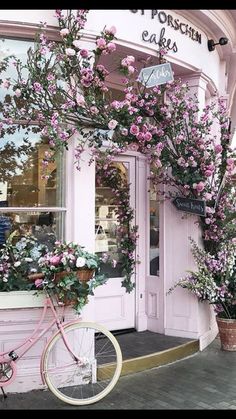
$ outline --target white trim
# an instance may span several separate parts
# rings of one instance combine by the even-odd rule
[[[34,290],[35,291],[18,291],[4,292],[0,292],[0,310],[11,309],[28,308],[43,307],[44,299],[45,301],[45,296],[44,292],[42,292]]]

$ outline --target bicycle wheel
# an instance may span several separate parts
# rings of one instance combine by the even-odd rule
[[[49,388],[57,397],[67,403],[74,405],[84,405],[94,403],[106,396],[113,389],[119,378],[122,367],[122,354],[118,343],[114,336],[104,327],[95,323],[89,322],[78,322],[64,327],[65,336],[69,347],[80,361],[76,360],[68,349],[60,332],[53,336],[48,343],[43,356],[41,365],[42,373]]]

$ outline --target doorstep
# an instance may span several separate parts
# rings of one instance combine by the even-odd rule
[[[125,375],[138,372],[168,364],[187,357],[199,351],[199,341],[197,340],[168,336],[148,331],[140,332],[135,331],[128,333],[115,335],[120,345],[123,357],[123,366],[121,375]]]

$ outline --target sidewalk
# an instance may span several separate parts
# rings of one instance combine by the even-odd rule
[[[118,383],[111,393],[98,403],[92,405],[80,407],[66,405],[48,391],[34,391],[22,394],[9,394],[7,399],[3,402],[0,394],[0,410],[15,409],[35,409],[39,410],[50,409],[76,410],[143,409],[147,410],[164,409],[198,409],[202,410],[215,409],[236,409],[236,352],[221,351],[218,337],[207,349],[183,360],[158,368],[122,377],[119,379]]]

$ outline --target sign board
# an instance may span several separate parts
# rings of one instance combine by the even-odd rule
[[[170,63],[165,63],[163,64],[162,64],[145,68],[142,69],[138,77],[138,81],[139,81],[147,87],[149,88],[153,87],[157,85],[161,85],[171,81],[173,81],[173,74],[172,69]]]
[[[176,197],[172,202],[178,210],[190,213],[201,216],[206,216],[206,214],[205,201],[183,197]]]

